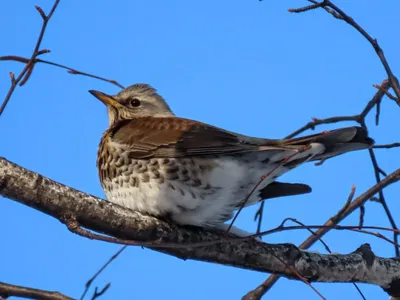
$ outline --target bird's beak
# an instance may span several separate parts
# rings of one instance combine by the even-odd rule
[[[116,108],[120,107],[121,105],[115,98],[110,95],[108,95],[99,91],[93,90],[89,90],[90,93],[102,102],[107,106],[109,105]]]

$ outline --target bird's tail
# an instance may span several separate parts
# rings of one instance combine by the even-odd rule
[[[358,127],[348,127],[306,136],[292,139],[281,140],[283,146],[306,146],[312,143],[317,143],[322,144],[325,148],[323,152],[314,156],[309,160],[315,161],[316,160],[324,160],[348,152],[358,150],[371,148],[374,144],[374,140],[368,136],[367,132],[364,128]]]
[[[307,161],[324,160],[347,152],[371,148],[375,141],[369,137],[367,131],[360,127],[349,127],[335,130],[334,130],[292,139],[276,140],[276,144],[271,146],[284,149],[300,150],[299,156],[294,156],[292,151],[293,158],[289,160],[290,154],[285,157],[281,156],[282,160],[282,165],[289,168],[294,168]],[[260,199],[266,199],[292,195],[304,194],[311,192],[311,188],[305,184],[296,183],[294,184],[278,182],[275,181],[260,190]],[[313,150],[318,150],[317,154]],[[301,149],[305,149],[303,153]]]

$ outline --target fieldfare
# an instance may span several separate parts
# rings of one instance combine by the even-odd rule
[[[298,138],[280,140],[251,137],[232,132],[200,122],[175,116],[165,100],[148,84],[135,84],[113,96],[92,90],[88,91],[104,103],[108,108],[109,127],[103,134],[98,151],[97,164],[101,184],[108,200],[142,213],[170,219],[178,224],[218,228],[222,229],[227,227],[226,221],[232,218],[233,212],[242,206],[254,205],[265,199],[308,193],[312,191],[308,185],[286,183],[275,181],[277,177],[307,161],[322,160],[351,151],[370,148],[374,142],[361,127],[349,127]],[[236,234],[241,235],[240,230],[236,229]]]

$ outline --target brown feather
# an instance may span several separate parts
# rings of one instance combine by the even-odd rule
[[[120,122],[110,129],[109,135],[113,141],[129,146],[130,157],[138,159],[146,157],[180,157],[231,154],[255,151],[260,151],[259,145],[245,142],[240,139],[237,135],[210,125],[186,119],[175,117],[164,117],[160,118],[148,117],[144,117]]]
[[[234,133],[196,121],[177,117],[142,117],[129,120],[124,120],[117,122],[109,129],[105,135],[110,137],[113,141],[129,146],[129,158],[140,159],[154,157],[168,157],[175,158],[179,157],[200,156],[230,155],[251,152],[294,149],[298,149],[311,143],[322,143],[326,149],[324,153],[313,158],[313,160],[324,159],[350,151],[368,148],[373,144],[373,140],[369,138],[366,131],[359,127],[350,127],[292,139],[282,140],[277,140],[248,137]]]

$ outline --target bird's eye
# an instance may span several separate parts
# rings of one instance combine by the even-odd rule
[[[139,107],[141,104],[140,100],[136,98],[132,98],[134,99],[129,100],[129,105],[132,107]]]

